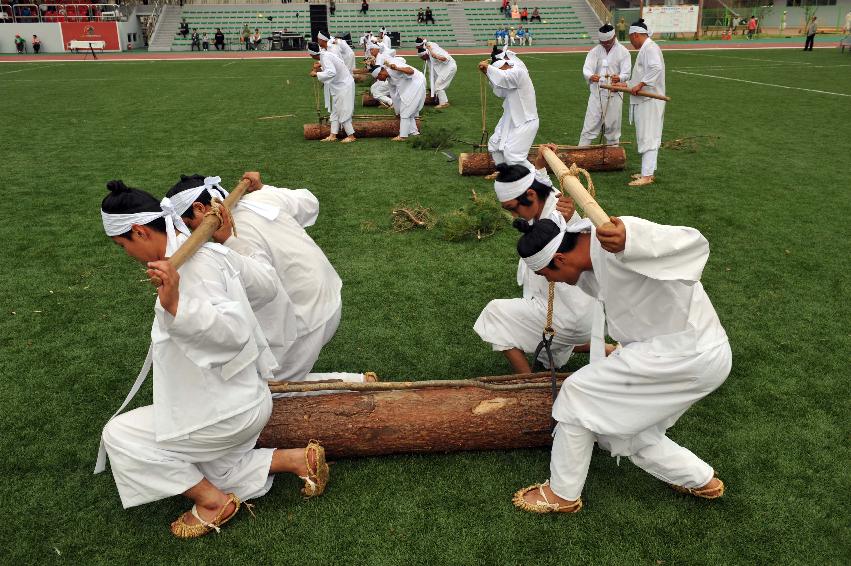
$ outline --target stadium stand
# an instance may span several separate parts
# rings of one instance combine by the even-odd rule
[[[506,26],[517,28],[520,24],[534,32],[534,45],[588,44],[593,30],[601,24],[584,0],[544,1],[526,3],[530,11],[535,7],[540,7],[542,22],[522,22],[504,17],[499,11],[499,3],[493,2],[435,3],[419,2],[371,3],[367,15],[360,13],[360,3],[337,3],[336,14],[329,17],[329,30],[336,35],[351,33],[354,42],[367,30],[377,32],[382,26],[401,35],[402,46],[411,47],[416,36],[425,35],[444,46],[486,46],[494,37],[495,31]],[[273,31],[282,30],[308,37],[310,33],[309,4],[290,4],[200,5],[185,5],[180,16],[186,20],[190,28],[211,34],[219,27],[225,35],[227,49],[243,49],[240,38],[244,26],[248,26],[252,33],[258,28],[263,37],[270,37]],[[172,34],[171,51],[190,50],[191,40],[179,35],[175,29],[167,32]],[[436,24],[417,23],[417,10],[430,5]],[[268,48],[268,42],[264,42],[264,48]]]

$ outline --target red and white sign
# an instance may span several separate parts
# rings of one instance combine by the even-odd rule
[[[104,42],[104,50],[109,51],[120,51],[120,47],[118,27],[117,22],[61,22],[61,28],[65,49],[70,50],[69,45],[72,40],[80,42]]]

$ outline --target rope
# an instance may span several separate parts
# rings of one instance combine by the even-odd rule
[[[564,189],[560,187],[564,186],[564,178],[568,176],[579,177],[580,174],[584,175],[586,180],[587,190],[591,197],[596,199],[596,190],[592,179],[590,173],[586,170],[579,167],[574,163],[568,168],[569,169],[558,176],[560,190],[564,195]],[[582,217],[586,217],[586,216],[583,210]]]
[[[487,92],[485,88],[485,82],[486,78],[485,75],[480,73],[480,101],[482,124],[482,134],[480,142],[480,147],[485,146],[489,137],[487,129],[487,125],[486,121],[487,117],[487,103],[488,101]]]
[[[320,108],[320,98],[318,88],[318,80],[312,80],[314,94],[315,104],[315,108],[317,115],[317,120],[320,125],[323,123],[323,117]]]
[[[220,228],[224,223],[225,217],[229,220],[231,224],[234,237],[238,237],[237,230],[234,219],[230,211],[219,197],[213,197],[210,210],[203,216],[214,216],[218,219]]]

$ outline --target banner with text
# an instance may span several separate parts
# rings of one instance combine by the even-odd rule
[[[692,33],[697,30],[698,16],[699,9],[697,5],[682,5],[678,6],[645,6],[643,10],[642,15],[652,34],[662,33]]]
[[[65,50],[69,50],[69,45],[70,41],[92,42],[102,41],[105,42],[104,50],[109,51],[120,51],[118,26],[116,22],[61,22],[61,28]]]

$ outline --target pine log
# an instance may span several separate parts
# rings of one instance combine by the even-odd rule
[[[359,138],[378,137],[395,137],[399,135],[399,119],[390,117],[382,119],[382,116],[376,116],[376,120],[364,121],[354,121],[355,136]],[[305,140],[318,140],[327,137],[330,133],[330,124],[325,123],[321,124],[311,123],[303,126]],[[337,137],[345,137],[342,127]],[[417,118],[417,126],[419,127],[421,121]]]
[[[367,107],[376,107],[380,106],[380,102],[372,96],[370,92],[365,92],[362,96],[362,106]],[[425,101],[425,106],[435,106],[439,104],[437,97],[432,97],[426,96]]]
[[[567,149],[556,152],[559,158],[568,165],[576,163],[578,167],[591,171],[607,171],[624,170],[626,162],[626,155],[623,146],[606,146],[602,147]],[[495,170],[495,165],[489,153],[484,152],[480,153],[461,153],[458,161],[459,173],[464,176],[482,176],[492,174]],[[530,162],[534,162],[538,151],[533,149],[528,158]]]
[[[552,400],[546,377],[533,378],[543,388],[502,391],[493,391],[472,387],[359,392],[279,398],[275,400],[272,414],[258,442],[261,447],[291,448],[305,446],[310,439],[320,440],[330,458],[340,458],[408,453],[450,452],[476,450],[497,450],[547,446],[551,445],[550,422]]]
[[[371,74],[367,73],[354,73],[353,76],[355,83],[362,85],[367,86],[371,85],[375,80]]]

